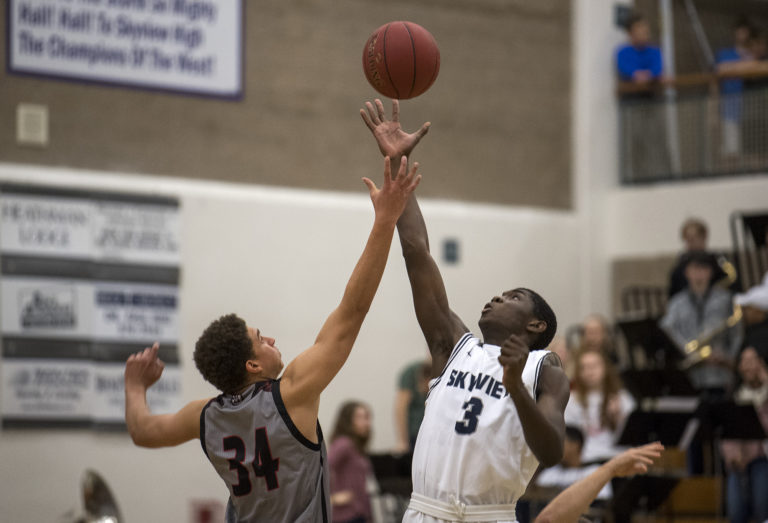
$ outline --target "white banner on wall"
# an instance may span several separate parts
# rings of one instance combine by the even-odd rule
[[[115,262],[160,265],[177,265],[179,261],[179,248],[180,226],[178,209],[172,206],[137,202],[108,201],[96,201],[92,198],[57,195],[15,194],[10,193],[3,196],[0,206],[0,247],[3,253],[24,256],[85,259]]]
[[[239,97],[242,92],[242,74],[243,16],[241,0],[9,0],[8,18],[9,71],[16,72],[201,94],[222,97]]]
[[[3,335],[24,338],[38,338],[77,339],[94,338],[101,341],[146,343],[150,340],[165,343],[175,343],[178,338],[178,287],[171,285],[149,285],[124,282],[120,283],[33,277],[13,276],[6,275],[0,281],[0,318]]]
[[[3,415],[17,420],[92,423],[123,423],[125,402],[123,376],[124,366],[119,363],[104,363],[87,360],[26,359],[16,358],[5,360],[2,369],[2,405]],[[147,397],[149,405],[153,412],[159,414],[175,412],[182,406],[181,395],[181,372],[178,365],[167,365],[160,380],[149,389]]]
[[[178,348],[179,318],[180,209],[177,199],[158,196],[99,192],[2,183],[0,190],[0,335],[2,350],[0,390],[3,427],[80,427],[122,424],[124,419],[123,368],[128,355],[159,341],[166,370],[163,377],[152,389],[147,401],[160,413],[179,409],[181,398]]]

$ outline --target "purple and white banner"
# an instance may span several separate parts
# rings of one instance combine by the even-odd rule
[[[220,97],[237,98],[242,92],[243,7],[241,0],[8,0],[8,67],[11,72],[77,79],[87,81],[193,93]]]

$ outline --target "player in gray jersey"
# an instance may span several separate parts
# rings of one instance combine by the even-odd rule
[[[386,263],[396,223],[409,197],[420,181],[416,166],[408,171],[406,159],[401,160],[396,178],[391,177],[389,158],[385,160],[384,184],[379,190],[371,180],[364,178],[375,210],[374,223],[365,248],[349,280],[340,304],[327,319],[312,346],[300,354],[284,369],[275,341],[233,314],[221,317],[206,328],[195,347],[194,360],[203,377],[223,392],[219,397],[190,402],[175,414],[152,415],[147,404],[145,391],[161,377],[164,365],[158,358],[158,344],[130,356],[125,367],[126,425],[135,444],[146,447],[171,446],[199,438],[206,455],[231,492],[226,521],[284,523],[330,521],[328,479],[324,442],[317,418],[321,393],[341,368],[348,356],[380,282]]]

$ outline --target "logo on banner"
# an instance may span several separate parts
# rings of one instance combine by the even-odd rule
[[[73,290],[63,289],[36,289],[32,290],[21,290],[20,295],[20,324],[23,329],[46,328],[74,328],[76,324],[75,303],[75,294]]]

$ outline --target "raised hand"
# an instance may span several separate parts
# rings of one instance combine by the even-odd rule
[[[158,358],[159,345],[156,341],[151,348],[147,347],[142,351],[130,355],[127,361],[124,374],[126,387],[136,386],[140,386],[146,389],[158,381],[162,374],[164,367],[164,363]]]
[[[419,166],[417,162],[408,170],[407,156],[402,156],[397,175],[393,178],[391,174],[390,157],[386,155],[384,163],[385,167],[383,183],[381,189],[377,188],[374,182],[367,178],[363,178],[363,182],[367,185],[377,218],[396,222],[404,210],[410,195],[420,183],[421,175],[415,174]]]
[[[526,363],[529,352],[529,348],[519,336],[512,335],[502,344],[500,355],[497,359],[504,369],[503,378],[503,384],[508,391],[512,394],[513,389],[522,383],[522,373]]]
[[[613,476],[618,477],[631,476],[631,475],[647,473],[649,465],[652,465],[655,459],[659,458],[664,447],[660,442],[654,442],[643,446],[632,448],[611,459],[607,464],[611,467]]]
[[[409,134],[403,131],[399,121],[399,100],[392,100],[392,119],[387,120],[383,104],[380,99],[375,99],[373,105],[370,101],[365,103],[366,109],[360,109],[361,117],[374,136],[382,154],[397,160],[400,155],[408,156],[421,139],[428,131],[430,126],[429,122],[424,123],[418,131]]]

